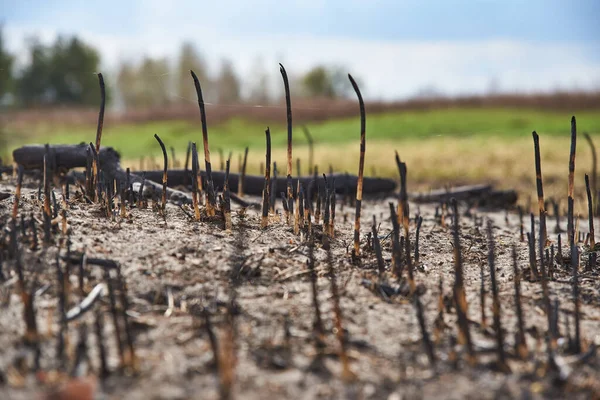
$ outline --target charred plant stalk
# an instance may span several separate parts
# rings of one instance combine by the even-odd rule
[[[188,141],[188,145],[187,147],[185,160],[184,167],[184,171],[188,172],[188,169],[190,158],[192,146],[192,142],[190,141]]]
[[[580,309],[579,286],[579,250],[576,245],[572,245],[571,250],[572,285],[573,301],[574,302],[575,334],[573,352],[577,353],[581,353],[581,345],[580,322]]]
[[[574,175],[575,169],[576,147],[576,120],[574,115],[571,120],[571,141],[569,163],[568,190],[568,228],[567,228],[569,239],[569,243],[573,247],[575,231],[573,222],[574,204]]]
[[[360,251],[360,225],[361,207],[363,191],[364,157],[365,159],[366,143],[366,119],[364,102],[361,93],[357,84],[351,75],[348,74],[349,79],[358,98],[359,104],[361,129],[360,132],[360,153],[358,177],[356,196],[356,206],[354,232],[354,255],[359,257]]]
[[[19,203],[21,195],[21,189],[23,178],[23,173],[24,169],[22,165],[18,165],[18,174],[17,183],[15,191],[15,199],[13,205],[12,215],[13,221],[16,221],[18,214]]]
[[[99,154],[101,142],[102,133],[105,108],[106,97],[104,80],[102,74],[98,73],[99,84],[100,88],[101,100],[97,126],[96,139],[95,146],[94,150],[96,155]],[[97,155],[92,160],[91,186],[93,187],[97,184],[98,180],[99,164]]]
[[[399,222],[405,229],[405,236],[407,229],[408,224],[407,217],[408,219],[407,200],[408,196],[407,193],[407,172],[406,163],[402,163],[397,152],[395,154],[395,158],[400,177],[400,191],[398,207],[398,216]],[[444,217],[442,214],[442,224],[443,226]]]
[[[44,191],[44,204],[43,208],[44,214],[44,242],[47,244],[51,242],[51,219],[52,219],[50,203],[50,182],[49,159],[48,161],[49,153],[47,147],[46,152],[44,159],[43,183]]]
[[[161,208],[164,214],[166,206],[167,185],[168,173],[167,175],[168,163],[168,155],[164,144],[158,135],[154,134],[155,139],[157,140],[161,148],[163,155],[163,174],[162,181],[163,189],[162,187]]]
[[[415,265],[419,266],[419,260],[420,256],[419,251],[419,243],[420,231],[423,220],[422,216],[420,214],[417,218],[417,222],[415,238]]]
[[[534,144],[535,161],[536,177],[536,182],[538,202],[539,213],[540,223],[540,230],[539,235],[540,247],[542,250],[545,245],[547,237],[546,224],[546,214],[544,198],[543,185],[541,167],[541,161],[539,140],[539,136],[534,130],[532,133]],[[543,257],[543,252],[541,252],[540,256]]]
[[[528,354],[524,325],[524,318],[521,299],[520,278],[521,280],[520,272],[518,267],[516,247],[513,244],[512,249],[513,278],[515,297],[515,302],[517,321],[517,328],[516,341],[515,345],[517,353],[521,359],[525,359]]]
[[[238,185],[238,196],[241,197],[244,195],[244,184],[246,172],[247,160],[249,148],[247,147],[246,146],[244,153],[243,161],[242,163],[240,177]]]
[[[199,173],[199,168],[198,155],[195,141],[191,144],[192,164],[192,200],[194,211],[195,220],[199,222],[201,215],[200,213],[199,202],[200,195],[199,184],[201,181],[201,177]]]
[[[230,195],[229,180],[230,162],[230,158],[226,162],[226,176],[223,190],[224,204],[224,222],[226,231],[231,231],[232,227],[231,213],[230,204]]]
[[[270,178],[271,154],[271,142],[270,131],[268,127],[265,132],[266,138],[266,147],[265,170],[265,181],[263,191],[262,217],[261,222],[261,228],[266,228],[268,225],[269,201],[270,197],[270,185],[271,187]]]
[[[591,192],[589,178],[587,174],[585,176],[586,191],[587,193],[588,208],[589,230],[590,238],[590,242],[589,244],[591,249],[594,249],[595,245],[594,222],[593,217],[594,219],[594,205]]]
[[[288,207],[287,222],[290,226],[293,213],[294,215],[293,197],[292,174],[292,113],[290,91],[288,77],[285,69],[281,63],[280,66],[280,71],[284,83],[287,117],[287,195]]]
[[[372,233],[373,237],[373,245],[376,256],[379,276],[380,281],[382,280],[385,272],[385,266],[382,254],[380,241],[378,235],[376,219],[375,215],[373,215]]]
[[[498,290],[496,280],[495,257],[495,246],[493,234],[493,228],[491,220],[488,220],[487,225],[488,247],[488,263],[490,271],[490,279],[493,303],[493,325],[495,333],[497,350],[498,364],[501,370],[508,372],[510,369],[506,362],[506,358],[504,350],[504,338],[501,323],[501,309]]]
[[[332,185],[334,189],[332,190],[331,195],[330,208],[331,206],[330,216],[329,233],[330,237],[334,238],[335,232],[335,223],[336,199],[335,182],[335,178],[333,178],[333,183]]]
[[[401,280],[403,267],[402,269],[401,254],[401,244],[399,238],[400,237],[399,230],[399,226],[397,217],[393,203],[390,202],[389,204],[391,220],[393,228],[392,235],[392,260],[394,268],[394,273],[399,281]]]
[[[591,183],[592,199],[593,208],[597,213],[598,209],[598,200],[597,195],[598,197],[597,186],[597,156],[596,149],[591,137],[588,133],[584,133],[584,137],[585,137],[589,145],[591,150],[592,160]]]
[[[269,203],[270,207],[270,213],[274,215],[275,213],[275,208],[277,196],[276,190],[277,172],[277,166],[276,162],[273,162],[273,179],[271,180],[270,189],[270,199]]]
[[[205,108],[201,87],[198,79],[196,75],[193,71],[190,71],[193,79],[197,95],[199,108],[200,112],[203,136],[203,143],[205,160],[206,178],[207,187],[206,190],[206,211],[208,216],[214,216],[215,214],[216,198],[215,200],[214,186],[212,178],[212,169],[211,165],[208,138],[206,115]]]
[[[530,241],[530,262],[531,272],[532,276],[531,277],[533,281],[539,279],[539,272],[537,266],[537,260],[535,246],[536,242],[535,229],[535,218],[532,212],[530,215],[531,226]],[[543,257],[543,250],[540,256]]]
[[[456,199],[452,199],[451,202],[454,218],[453,229],[454,259],[455,273],[455,280],[453,290],[454,303],[456,307],[458,328],[459,332],[459,341],[466,346],[468,357],[469,364],[474,364],[476,360],[475,354],[471,338],[468,319],[468,310],[464,285],[462,257],[459,233],[459,219],[457,203]],[[410,253],[406,255],[408,258]]]

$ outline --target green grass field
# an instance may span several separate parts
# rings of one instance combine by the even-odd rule
[[[444,109],[367,115],[367,142],[384,140],[398,142],[448,136],[460,138],[492,136],[505,138],[509,141],[524,136],[528,137],[534,129],[544,136],[568,136],[570,115],[543,111],[508,109]],[[159,154],[160,150],[153,136],[157,132],[168,147],[172,146],[179,150],[186,148],[188,141],[201,142],[201,124],[184,121],[151,122],[138,124],[111,125],[110,114],[106,116],[102,140],[104,145],[116,147],[126,158],[136,158],[150,154]],[[210,110],[208,110],[209,138],[212,149],[222,148],[226,151],[238,151],[246,146],[256,150],[264,148],[264,131],[268,123],[261,123],[236,119],[217,125],[210,125]],[[9,139],[9,147],[13,148],[29,143],[73,143],[95,141],[95,126],[40,126],[32,126],[27,134],[13,133]],[[317,144],[341,144],[358,141],[360,120],[356,117],[311,124],[307,124]],[[580,132],[600,133],[600,112],[576,112]],[[271,125],[272,143],[274,148],[285,146],[287,139],[285,125]],[[307,144],[302,129],[295,128],[294,143],[299,145]]]
[[[548,192],[561,193],[566,187],[571,115],[576,115],[579,133],[588,132],[595,138],[600,132],[600,111],[562,113],[521,109],[475,109],[456,108],[367,115],[366,175],[397,176],[396,167],[393,159],[395,149],[408,164],[412,187],[438,187],[449,184],[491,182],[505,188],[516,188],[527,193],[534,188],[532,130],[540,133],[544,175]],[[151,158],[157,168],[162,157],[159,146],[153,136],[157,132],[168,147],[175,147],[179,163],[183,162],[188,141],[196,141],[201,151],[202,136],[200,122],[174,121],[113,125],[107,113],[101,144],[114,147],[121,153],[124,165],[136,168],[143,156],[146,169]],[[334,170],[356,173],[358,162],[360,120],[356,117],[307,124],[315,141],[315,162],[323,172],[332,166]],[[260,163],[264,160],[266,123],[236,119],[212,126],[208,109],[209,138],[214,168],[219,168],[218,148],[226,154],[233,152],[232,170],[237,172],[239,154],[249,145],[248,173],[258,173]],[[26,132],[13,132],[8,139],[8,149],[31,143],[74,143],[94,141],[96,126],[51,126],[39,125],[28,128]],[[286,126],[278,124],[271,125],[273,158],[281,168],[285,164]],[[583,181],[583,173],[588,172],[591,158],[588,146],[580,134],[577,157],[578,169],[577,185]],[[294,158],[300,157],[305,172],[307,167],[307,142],[300,126],[294,126]]]

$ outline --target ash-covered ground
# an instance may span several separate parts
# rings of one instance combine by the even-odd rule
[[[294,235],[292,228],[273,216],[267,229],[261,229],[259,211],[232,208],[233,231],[226,232],[221,221],[194,221],[191,212],[168,203],[165,216],[148,208],[127,207],[126,216],[107,217],[99,205],[89,204],[72,189],[66,212],[68,236],[64,234],[61,214],[55,219],[56,230],[49,245],[43,243],[42,203],[38,198],[38,182],[26,180],[19,208],[25,230],[23,236],[20,216],[16,223],[18,247],[27,291],[35,291],[34,306],[38,333],[39,369],[35,371],[34,338],[25,339],[24,309],[11,247],[11,217],[14,195],[0,202],[4,283],[0,283],[0,398],[27,399],[53,395],[62,388],[62,397],[76,393],[81,399],[89,389],[99,398],[156,399],[219,398],[227,385],[232,397],[248,399],[293,398],[415,399],[424,398],[600,398],[600,363],[594,349],[600,344],[600,269],[590,270],[586,265],[589,249],[583,244],[579,274],[582,353],[570,351],[576,334],[571,268],[553,259],[554,278],[548,283],[551,303],[559,306],[554,368],[548,362],[545,337],[549,328],[540,281],[530,281],[528,242],[520,240],[519,216],[515,213],[460,209],[460,233],[470,332],[476,354],[476,363],[468,363],[464,345],[457,342],[458,332],[452,290],[455,278],[451,219],[447,214],[444,227],[432,206],[411,204],[411,217],[418,212],[423,218],[419,241],[419,261],[414,260],[416,224],[411,218],[410,237],[414,275],[436,359],[434,366],[428,360],[412,295],[404,293],[392,268],[389,202],[398,203],[396,197],[362,202],[361,257],[351,258],[355,208],[338,202],[334,237],[323,245],[321,227],[316,223],[314,254],[319,304],[324,327],[323,346],[316,346],[307,234]],[[66,310],[73,309],[94,287],[104,281],[104,268],[88,262],[84,266],[84,287],[79,287],[79,262],[66,263],[68,238],[72,258],[103,259],[117,262],[127,286],[128,320],[135,350],[134,366],[122,368],[107,292],[81,317],[69,322],[63,360],[58,357],[60,322],[58,265],[66,277]],[[493,221],[496,273],[508,371],[498,368],[488,261],[487,218]],[[516,246],[528,353],[523,360],[514,348],[517,329],[511,249]],[[353,379],[342,380],[342,367],[327,258],[329,246],[339,292],[345,347]],[[379,276],[376,255],[367,237],[375,215],[386,272]],[[110,375],[102,379],[95,318],[102,318],[101,329]],[[0,184],[0,191],[15,193],[15,179],[6,177]],[[480,290],[483,268],[486,323],[482,324]],[[548,222],[549,244],[558,245],[553,222]],[[207,319],[216,340],[219,360],[216,364]],[[33,250],[32,217],[36,220],[38,246]],[[395,294],[372,283],[379,283],[403,293]],[[61,194],[57,192],[58,205],[63,208]],[[443,310],[440,316],[440,280]],[[562,252],[567,255],[565,233]],[[126,337],[121,319],[121,337]]]

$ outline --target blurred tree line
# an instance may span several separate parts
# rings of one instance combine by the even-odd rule
[[[105,74],[108,78],[107,94],[109,99],[126,108],[151,107],[195,102],[196,96],[189,72],[192,68],[201,80],[206,101],[222,104],[235,104],[245,102],[267,104],[274,100],[270,90],[270,79],[281,79],[277,76],[268,76],[262,63],[257,62],[252,69],[252,76],[245,85],[247,91],[242,91],[242,83],[230,60],[223,59],[216,74],[211,74],[205,60],[192,43],[186,42],[181,45],[177,59],[157,58],[146,57],[136,63],[123,61],[116,72],[116,79],[110,79],[110,73]],[[99,88],[96,74],[100,69],[101,58],[98,50],[76,37],[59,37],[51,44],[44,44],[34,38],[29,40],[26,61],[17,68],[14,56],[7,51],[4,41],[3,31],[0,25],[0,103],[20,107],[56,105],[97,105]],[[347,96],[352,90],[342,69],[317,66],[302,76],[292,77],[295,95],[334,98]]]

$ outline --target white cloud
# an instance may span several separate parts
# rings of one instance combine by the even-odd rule
[[[600,90],[600,62],[590,57],[598,49],[592,45],[556,43],[533,43],[510,40],[434,41],[382,41],[296,35],[283,36],[243,35],[230,33],[208,23],[170,25],[168,30],[164,25],[154,23],[154,17],[142,15],[135,16],[135,33],[130,34],[78,32],[78,35],[101,51],[104,71],[114,71],[121,60],[136,60],[145,55],[175,57],[182,40],[193,40],[205,56],[214,72],[222,58],[231,58],[237,71],[247,83],[258,56],[265,60],[265,67],[275,82],[279,82],[278,62],[283,62],[292,76],[302,74],[316,64],[342,65],[364,82],[364,96],[370,99],[393,99],[409,97],[425,87],[434,87],[440,91],[451,95],[481,93],[487,91],[493,79],[503,91],[550,91],[558,89]],[[9,48],[22,56],[25,52],[24,38],[36,33],[43,41],[51,41],[57,34],[56,29],[37,26],[9,25],[5,27]],[[152,15],[163,13],[168,19],[170,11],[163,0],[152,3]]]

